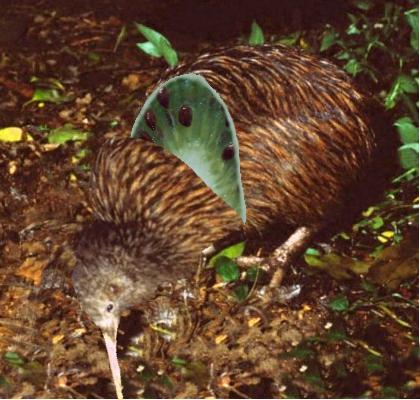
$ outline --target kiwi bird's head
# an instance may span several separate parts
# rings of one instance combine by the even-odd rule
[[[116,342],[117,334],[121,313],[132,306],[145,302],[153,296],[158,285],[171,278],[164,273],[173,269],[167,265],[164,253],[155,247],[159,243],[146,233],[139,232],[139,227],[122,226],[104,222],[96,222],[82,232],[76,251],[77,263],[72,276],[73,285],[81,306],[84,311],[102,331],[107,349],[111,370],[117,391],[118,398],[122,398],[121,380],[117,357]]]
[[[139,235],[128,226],[118,226],[110,223],[96,222],[83,231],[76,249],[77,264],[72,276],[74,288],[82,308],[103,332],[113,330],[124,310],[136,304],[143,302],[152,296],[158,284],[156,280],[158,275],[157,270],[159,261],[150,245],[143,243],[142,236],[147,242],[147,235]]]

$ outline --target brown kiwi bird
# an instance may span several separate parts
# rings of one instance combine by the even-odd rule
[[[278,266],[287,265],[301,252],[313,237],[352,209],[360,210],[359,199],[363,190],[374,191],[368,182],[378,182],[378,178],[370,179],[375,170],[380,138],[372,116],[376,109],[371,100],[357,89],[345,73],[330,62],[289,47],[265,45],[260,47],[239,46],[219,49],[203,55],[168,72],[161,79],[161,83],[172,76],[193,72],[204,77],[226,103],[235,124],[239,144],[241,176],[247,207],[247,222],[243,224],[235,211],[214,194],[192,170],[177,158],[153,143],[144,139],[118,138],[110,139],[101,147],[92,171],[90,199],[96,221],[83,231],[77,249],[78,264],[73,275],[73,283],[83,309],[103,332],[119,397],[122,396],[116,353],[116,336],[121,312],[131,306],[143,303],[152,297],[158,285],[193,276],[204,248],[214,252],[213,243],[226,244],[241,237],[248,239],[270,234],[280,238],[288,237],[272,255],[265,259],[250,257],[248,261]],[[272,284],[279,284],[281,274],[276,272]]]

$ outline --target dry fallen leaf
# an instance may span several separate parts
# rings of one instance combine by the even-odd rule
[[[122,81],[122,85],[126,87],[131,91],[133,91],[139,88],[142,84],[140,77],[138,74],[129,74],[128,76],[124,77]]]
[[[53,335],[52,342],[54,344],[56,344],[60,342],[64,339],[65,336],[61,334],[59,334],[54,336]]]
[[[48,264],[49,263],[48,259],[38,259],[34,257],[28,257],[20,266],[15,273],[16,276],[19,276],[32,281],[37,286],[39,286],[41,282],[42,276],[43,271]]]
[[[215,343],[218,344],[219,344],[226,340],[228,336],[224,334],[220,335],[215,338]]]
[[[373,263],[369,271],[368,277],[373,283],[384,285],[391,289],[396,289],[402,281],[418,275],[418,248],[416,244],[406,240],[405,242],[393,245],[386,248],[381,252]]]
[[[260,317],[254,317],[256,318],[252,318],[248,320],[248,327],[250,327],[250,328],[254,326],[255,326],[260,323],[261,319]]]

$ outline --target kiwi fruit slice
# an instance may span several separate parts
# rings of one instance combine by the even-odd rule
[[[177,76],[158,86],[146,100],[132,128],[131,136],[151,140],[177,157],[190,167],[205,183],[216,194],[237,212],[245,224],[246,218],[246,208],[240,172],[239,146],[233,121],[225,104],[219,95],[202,76],[193,73]]]

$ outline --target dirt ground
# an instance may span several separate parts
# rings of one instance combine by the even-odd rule
[[[83,223],[92,218],[85,196],[92,157],[105,135],[128,135],[145,91],[166,68],[164,61],[151,58],[139,52],[134,43],[142,40],[132,27],[132,20],[154,27],[171,39],[181,58],[217,44],[237,43],[243,41],[254,16],[252,7],[246,1],[242,17],[227,24],[237,2],[225,8],[223,17],[216,18],[212,2],[144,2],[105,2],[94,10],[89,2],[64,2],[36,1],[8,2],[0,21],[0,127],[20,127],[21,141],[0,143],[0,398],[110,398],[115,397],[105,350],[99,330],[81,311],[72,289],[69,275],[75,263],[72,245]],[[244,271],[239,282],[221,283],[212,268],[205,272],[199,285],[190,287],[182,282],[171,290],[159,294],[151,304],[134,310],[123,319],[118,340],[125,397],[164,398],[220,397],[229,398],[366,397],[415,398],[420,388],[418,364],[418,249],[417,226],[408,222],[400,232],[401,240],[397,243],[383,239],[384,245],[372,256],[377,239],[354,229],[328,242],[315,245],[326,256],[314,263],[310,257],[303,258],[293,266],[275,302],[266,303],[258,296],[268,279],[263,275],[251,279]],[[306,11],[298,4],[289,10],[291,28],[307,25],[309,42],[318,25],[344,12],[337,5],[310,18],[308,14],[319,5],[313,0]],[[394,203],[384,202],[382,206],[392,218],[404,216],[404,206],[419,200],[415,190],[408,185],[397,193]],[[258,15],[268,32],[278,35],[285,33],[284,22],[270,14],[270,2],[263,1]],[[64,127],[79,140],[59,144],[51,138]],[[31,101],[37,88],[56,97]],[[238,294],[245,283],[254,293],[242,300]],[[123,41],[118,39],[125,23],[129,29]],[[198,10],[208,18],[191,18]]]

